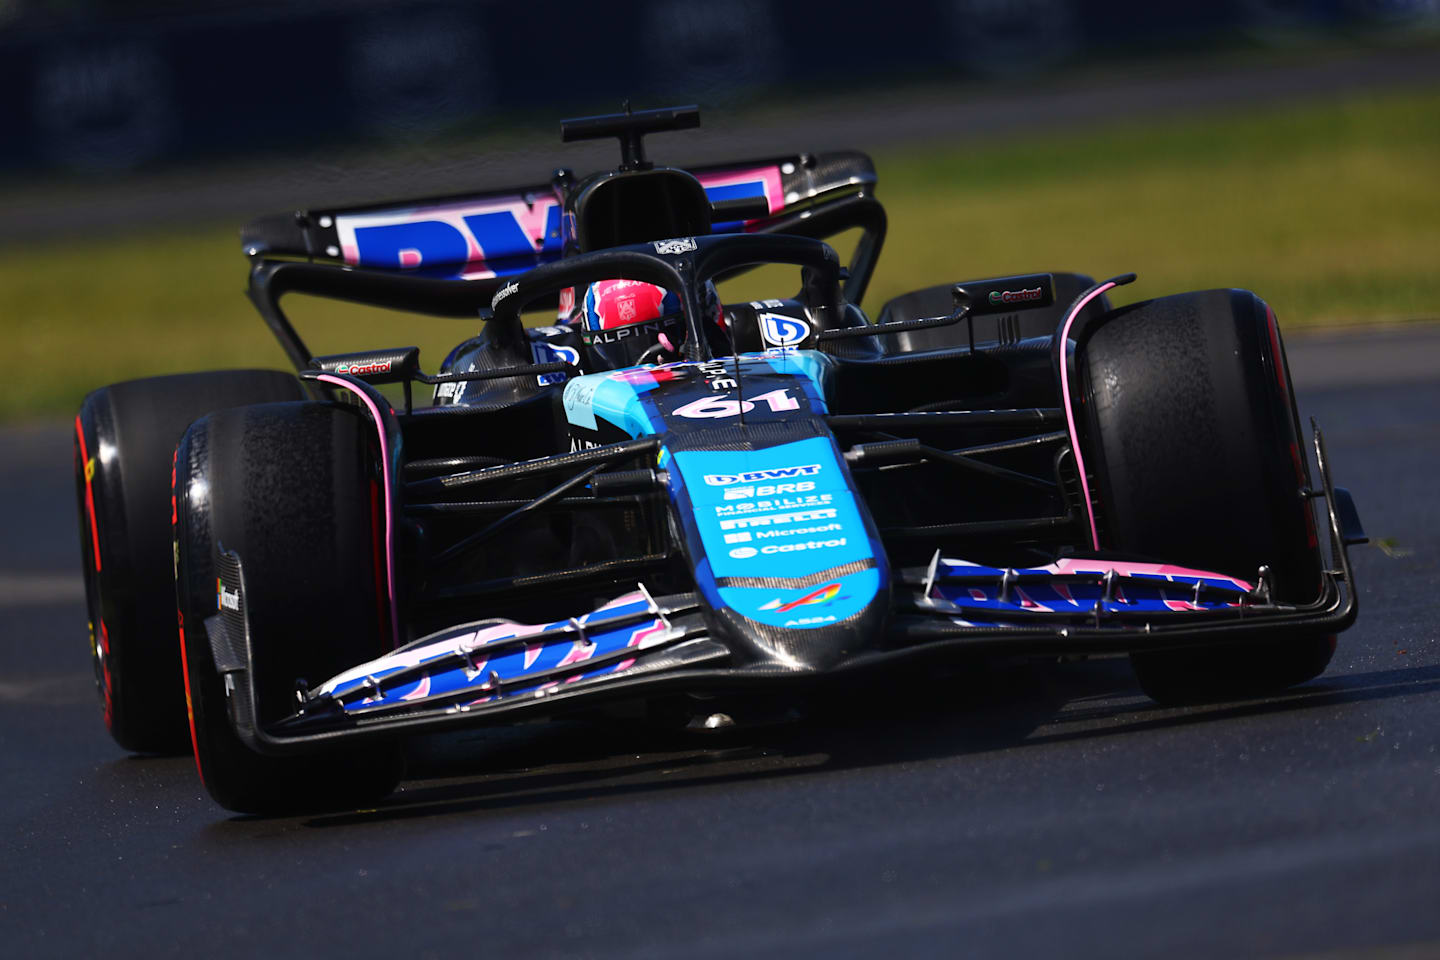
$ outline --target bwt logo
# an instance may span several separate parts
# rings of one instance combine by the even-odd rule
[[[704,475],[705,484],[716,486],[726,486],[737,483],[751,483],[761,481],[783,479],[817,474],[821,469],[819,463],[801,466],[748,472],[736,474]]]
[[[804,320],[777,314],[766,313],[759,316],[759,324],[763,340],[767,345],[780,347],[797,345],[810,337],[811,326]]]

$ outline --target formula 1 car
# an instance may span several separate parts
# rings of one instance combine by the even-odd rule
[[[1108,294],[1129,281],[1050,272],[940,284],[892,299],[873,322],[858,309],[886,233],[872,164],[863,154],[801,155],[687,171],[648,162],[643,136],[699,124],[694,107],[564,121],[564,140],[617,136],[623,157],[618,169],[508,191],[261,218],[243,231],[252,298],[298,372],[220,371],[119,383],[90,394],[75,422],[81,534],[97,678],[112,735],[129,750],[164,751],[189,740],[209,793],[230,810],[260,812],[367,802],[396,787],[406,735],[628,705],[773,697],[906,663],[932,667],[972,655],[1129,654],[1142,689],[1164,703],[1261,694],[1318,676],[1357,609],[1346,547],[1365,540],[1350,495],[1333,485],[1318,428],[1313,480],[1274,311],[1251,292],[1217,288],[1113,307]],[[312,357],[279,305],[290,291],[484,322],[429,375],[412,347]],[[579,319],[606,283],[663,296],[668,306],[641,313],[621,298],[619,324],[572,321],[527,328],[521,314],[543,308]],[[722,304],[713,285],[758,265],[780,264],[798,275],[775,299]],[[823,238],[858,229],[860,241],[845,265]],[[434,387],[430,405],[414,403],[413,384]]]

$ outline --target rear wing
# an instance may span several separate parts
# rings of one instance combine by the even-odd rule
[[[575,227],[565,223],[559,182],[459,195],[342,208],[307,210],[258,218],[242,229],[242,249],[252,260],[298,259],[436,279],[464,279],[499,288],[499,279],[560,258]],[[785,232],[823,238],[853,227],[865,229],[865,239],[852,264],[845,298],[858,300],[873,268],[885,231],[884,213],[872,196],[877,179],[871,158],[858,151],[800,155],[689,169],[706,190],[716,219],[711,232]],[[732,220],[738,209],[749,218]]]

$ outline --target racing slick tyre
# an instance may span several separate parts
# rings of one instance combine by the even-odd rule
[[[176,597],[190,728],[197,767],[209,794],[226,809],[262,815],[358,806],[392,792],[402,773],[402,754],[397,743],[322,748],[296,756],[261,753],[237,732],[238,703],[249,701],[242,674],[221,674],[205,621],[226,609],[243,610],[245,630],[231,630],[231,648],[254,672],[254,717],[262,727],[295,711],[297,684],[314,684],[391,649],[378,462],[370,450],[374,428],[352,408],[318,403],[264,404],[218,412],[191,425],[177,451],[175,481]],[[222,582],[221,553],[239,558],[243,582]]]
[[[180,668],[173,621],[173,574],[170,541],[170,473],[176,444],[192,420],[224,407],[302,397],[302,388],[294,375],[266,370],[230,370],[166,376],[116,383],[87,395],[75,420],[75,468],[82,556],[92,654],[107,727],[123,749],[154,753],[182,752],[188,743]]]
[[[1078,349],[1088,467],[1098,492],[1102,548],[1235,575],[1253,582],[1262,563],[1271,567],[1276,601],[1299,604],[1315,601],[1321,590],[1321,561],[1311,509],[1300,491],[1308,485],[1308,469],[1299,444],[1299,425],[1284,353],[1273,311],[1253,293],[1240,290],[1213,290],[1172,296],[1121,307],[1099,322]],[[1336,645],[1333,635],[1291,635],[1280,640],[1260,633],[1236,637],[1241,643],[1131,654],[1132,665],[1143,692],[1161,703],[1196,702],[1269,693],[1314,678],[1326,668]]]

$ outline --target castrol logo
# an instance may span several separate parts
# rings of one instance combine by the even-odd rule
[[[342,362],[335,367],[336,373],[358,376],[371,375],[381,373],[390,373],[393,363],[389,360],[378,360],[376,361],[354,362]]]
[[[1008,304],[1041,300],[1043,288],[1036,287],[1029,289],[1023,289],[1016,291],[992,291],[988,296],[988,301],[992,304]]]

